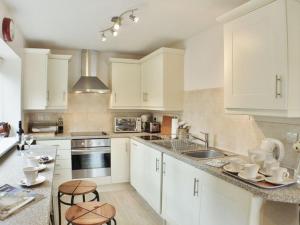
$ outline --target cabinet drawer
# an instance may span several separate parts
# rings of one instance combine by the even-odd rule
[[[71,151],[69,150],[70,151],[66,150],[59,150],[57,151],[56,160],[62,160],[71,159]]]
[[[57,161],[56,159],[55,168],[55,172],[56,170],[65,169],[71,169],[71,159],[58,159]]]
[[[52,145],[58,146],[58,149],[63,150],[67,150],[71,149],[71,141],[69,140],[44,140],[40,141],[37,141],[37,144],[40,145],[47,145],[54,146]]]

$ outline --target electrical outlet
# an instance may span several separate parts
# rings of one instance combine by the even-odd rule
[[[299,141],[294,144],[293,145],[293,149],[298,152],[300,152],[300,141]]]
[[[287,131],[286,136],[287,143],[293,144],[298,141],[298,135],[300,135],[296,132],[288,132]]]

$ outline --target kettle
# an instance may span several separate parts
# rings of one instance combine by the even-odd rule
[[[266,159],[274,159],[278,161],[282,161],[285,155],[285,151],[284,146],[282,142],[276,139],[272,138],[266,138],[262,140],[260,147],[265,153],[266,155]]]

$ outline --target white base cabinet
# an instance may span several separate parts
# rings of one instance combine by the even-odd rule
[[[111,141],[111,177],[112,183],[118,183],[129,182],[129,167],[130,154],[129,139],[127,138],[112,138]]]
[[[163,159],[163,184],[162,215],[165,220],[167,225],[199,225],[200,209],[200,200],[202,197],[201,191],[202,181],[203,172],[198,169],[180,161],[174,158],[164,154]]]
[[[161,173],[162,153],[147,146],[141,143],[131,140],[131,149],[130,172],[131,184],[137,191],[148,203],[159,215],[161,212],[161,178],[162,180]]]

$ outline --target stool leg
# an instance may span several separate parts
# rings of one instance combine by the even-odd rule
[[[97,201],[99,202],[100,200],[99,194],[97,190],[93,193],[95,193]]]
[[[111,221],[110,221],[106,223],[108,224],[106,225],[111,225]]]
[[[115,225],[117,225],[117,223],[115,219],[116,218],[111,219],[113,220]]]
[[[58,206],[59,220],[59,225],[61,225],[61,206],[60,199],[61,195],[60,197],[61,193],[59,191],[58,194]]]
[[[74,205],[74,195],[72,195],[71,198],[71,205]]]
[[[83,202],[85,202],[85,195],[83,193],[82,198]]]

